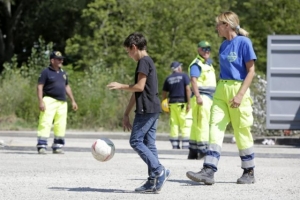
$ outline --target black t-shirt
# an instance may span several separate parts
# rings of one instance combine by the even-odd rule
[[[138,73],[142,73],[146,75],[147,77],[144,90],[141,92],[135,92],[136,106],[136,110],[135,112],[139,114],[150,113],[157,113],[161,112],[160,101],[158,95],[158,81],[157,77],[156,68],[153,61],[149,56],[145,56],[138,61],[136,70],[135,75],[135,83],[137,83],[138,79]]]
[[[57,71],[52,68],[49,66],[42,71],[38,79],[38,84],[40,84],[44,85],[43,88],[43,96],[48,96],[61,101],[66,101],[66,85],[68,85],[68,81],[66,73],[61,69]]]
[[[184,73],[175,72],[166,78],[166,79],[163,86],[163,91],[169,92],[169,95],[168,95],[170,99],[181,99],[185,100],[181,103],[186,102],[187,102],[186,91],[186,86],[189,85],[190,81],[188,75]]]

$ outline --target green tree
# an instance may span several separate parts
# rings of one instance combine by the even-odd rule
[[[266,74],[267,58],[267,35],[296,35],[300,34],[300,28],[299,23],[300,15],[299,11],[300,7],[300,0],[291,0],[287,1],[283,0],[269,1],[251,0],[246,1],[240,1],[234,6],[230,8],[239,15],[241,22],[241,27],[245,28],[250,33],[250,37],[253,43],[255,50],[258,55],[257,67],[257,71]]]
[[[54,48],[58,50],[64,51],[65,41],[74,34],[74,26],[79,22],[82,9],[86,7],[87,4],[93,0],[63,0],[65,1],[53,0],[46,1],[42,0],[0,0],[0,73],[3,69],[3,63],[10,60],[14,54],[18,55],[19,66],[21,66],[20,62],[27,61],[27,57],[30,57],[32,47],[39,45],[38,40],[41,35],[47,42],[54,42]]]
[[[171,61],[176,59],[188,66],[197,53],[196,46],[200,40],[207,40],[211,42],[213,46],[213,52],[214,58],[217,64],[217,49],[221,41],[215,32],[215,16],[222,11],[225,7],[234,1],[216,1],[209,3],[203,0],[191,1],[170,0],[166,1],[152,0],[143,1],[127,0],[111,0],[107,1],[101,0],[96,0],[89,4],[87,8],[83,10],[82,16],[84,23],[77,28],[78,31],[76,35],[68,40],[66,50],[67,54],[76,59],[74,65],[84,69],[101,62],[103,67],[114,67],[123,70],[127,75],[132,76],[132,70],[127,70],[129,66],[133,65],[132,61],[129,61],[122,47],[123,40],[129,33],[137,31],[144,33],[148,40],[148,51],[154,60],[158,69],[161,82],[164,77],[169,73],[168,67]]]
[[[9,60],[13,57],[14,53],[15,45],[14,43],[15,35],[19,31],[19,27],[18,25],[21,20],[21,16],[23,15],[24,11],[27,7],[27,6],[31,4],[32,0],[21,0],[17,1],[9,0],[0,0],[0,73],[3,69],[3,64],[4,62]]]

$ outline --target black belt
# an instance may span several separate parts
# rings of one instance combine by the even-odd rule
[[[169,99],[169,103],[186,103],[187,102],[185,98],[183,97],[181,98],[171,98]]]

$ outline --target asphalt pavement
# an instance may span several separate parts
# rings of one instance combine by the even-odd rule
[[[157,146],[161,163],[171,170],[171,176],[159,194],[142,194],[134,192],[134,188],[139,187],[147,177],[147,166],[131,148],[128,141],[129,133],[101,132],[67,132],[65,154],[61,155],[52,154],[50,148],[46,155],[39,155],[36,151],[36,136],[34,132],[18,131],[0,131],[0,138],[4,145],[0,146],[0,199],[4,200],[67,199],[80,199],[84,200],[101,199],[112,200],[126,199],[130,200],[147,199],[177,199],[181,200],[218,199],[230,200],[241,199],[288,199],[300,199],[300,147],[296,145],[263,145],[259,143],[255,144],[256,166],[255,171],[256,183],[249,185],[239,185],[235,182],[242,174],[240,159],[236,145],[231,142],[231,136],[225,137],[218,171],[215,175],[215,185],[208,186],[191,181],[186,176],[187,171],[199,171],[204,160],[187,160],[188,150],[172,150],[166,134],[158,134]],[[96,139],[105,137],[110,138],[116,146],[116,152],[113,158],[107,162],[99,162],[94,159],[90,150],[91,146]],[[52,134],[48,142],[52,143]]]

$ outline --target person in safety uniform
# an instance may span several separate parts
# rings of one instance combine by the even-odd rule
[[[190,131],[192,120],[190,105],[190,101],[191,91],[189,86],[190,82],[188,75],[182,72],[182,63],[175,61],[171,63],[171,70],[174,72],[166,78],[163,86],[162,99],[166,99],[168,95],[170,115],[169,124],[170,122],[170,141],[173,149],[180,149],[180,145],[179,132],[181,133],[182,149],[189,149],[189,143]]]
[[[215,91],[216,85],[216,80],[215,71],[212,64],[210,57],[211,46],[209,42],[205,41],[198,42],[198,54],[196,58],[192,61],[189,67],[189,73],[191,81],[192,93],[191,103],[192,111],[192,120],[193,118],[189,143],[189,150],[188,159],[199,159],[203,158],[206,154],[209,140],[209,128],[210,110],[211,108],[213,95]]]
[[[238,16],[233,12],[227,11],[216,17],[216,28],[220,37],[227,38],[221,45],[219,49],[220,71],[220,78],[214,95],[213,104],[211,109],[210,130],[210,142],[206,157],[204,158],[204,162],[202,170],[196,173],[190,171],[186,173],[187,177],[196,182],[203,182],[209,185],[214,184],[214,174],[217,170],[218,162],[220,157],[224,133],[229,122],[231,122],[234,132],[236,142],[241,160],[241,167],[243,170],[243,174],[237,181],[238,184],[250,184],[255,182],[254,173],[254,169],[255,165],[254,160],[253,139],[249,128],[253,125],[252,105],[252,101],[249,88],[255,74],[255,62],[257,58],[253,48],[251,40],[247,37],[248,32],[240,28]]]
[[[59,51],[53,51],[50,55],[50,64],[47,68],[43,69],[38,79],[37,92],[38,99],[40,112],[37,136],[37,150],[39,154],[46,154],[47,143],[47,139],[49,138],[52,125],[53,123],[54,140],[52,146],[53,153],[58,154],[63,153],[62,147],[64,146],[65,142],[65,135],[67,120],[67,102],[66,95],[71,99],[72,105],[73,110],[77,110],[78,107],[73,96],[71,88],[68,83],[66,72],[62,69],[62,65],[64,57],[62,55]]]

